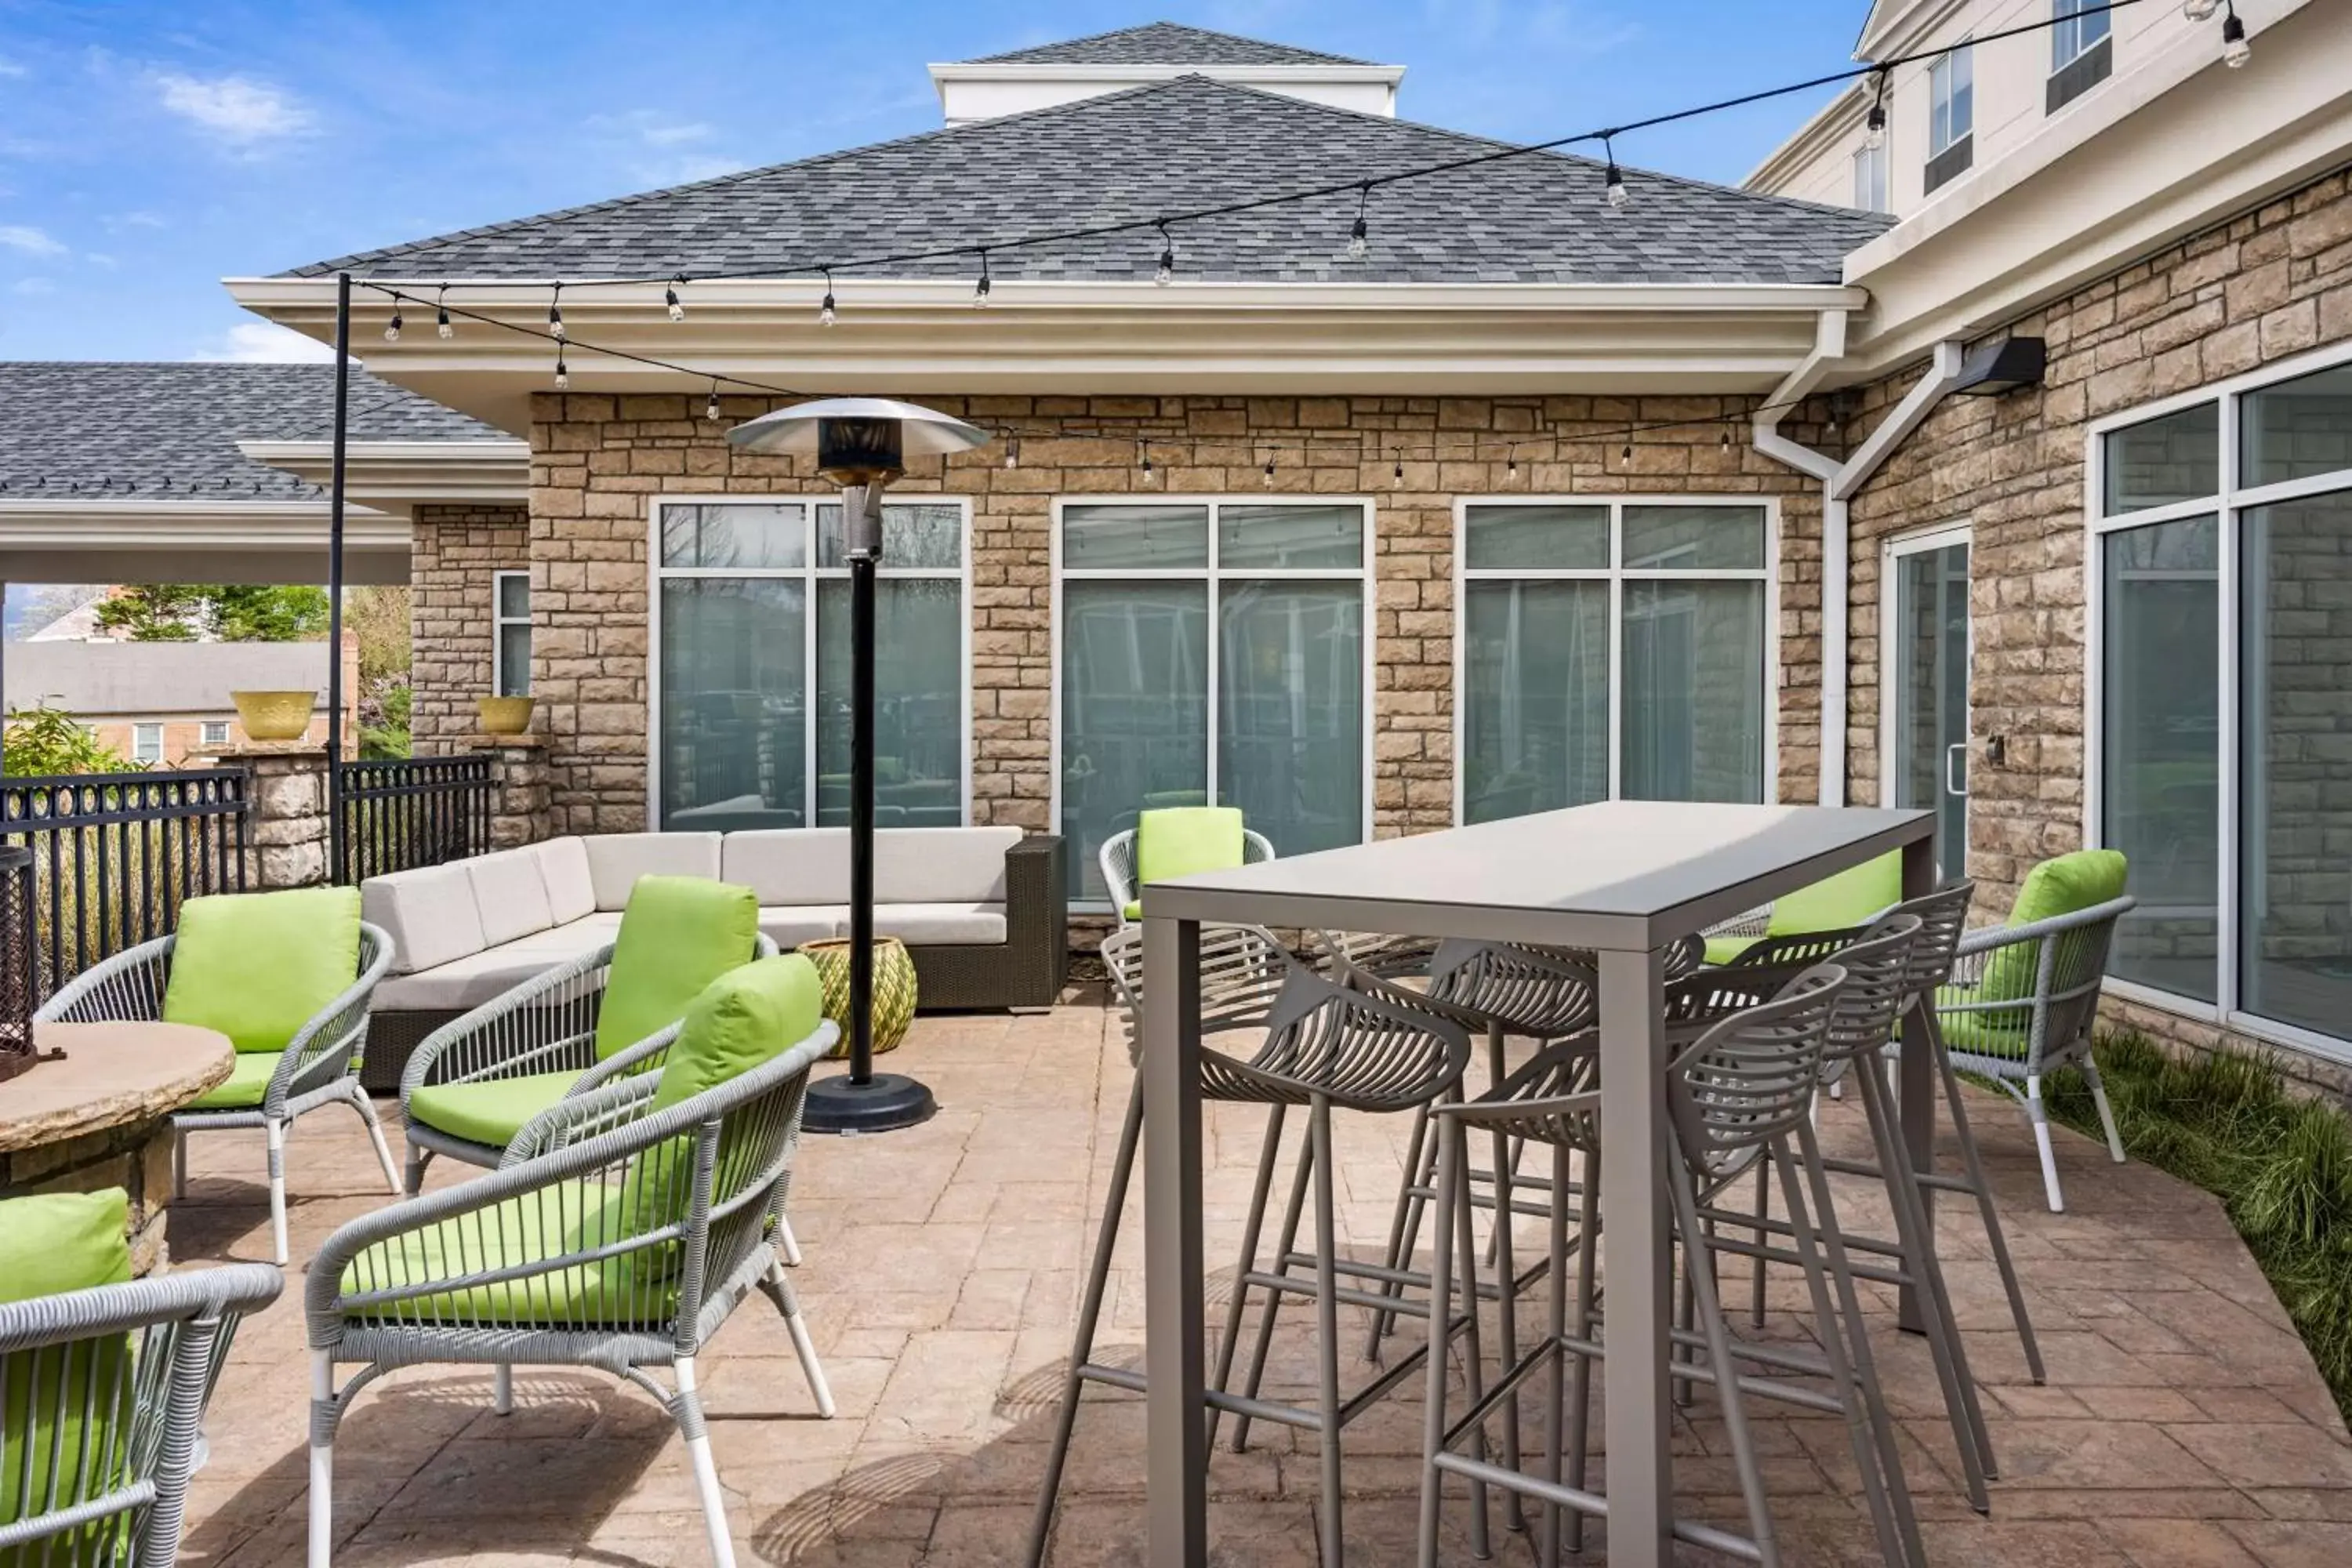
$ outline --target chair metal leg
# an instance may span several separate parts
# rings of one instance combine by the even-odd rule
[[[175,1202],[184,1199],[186,1194],[187,1152],[187,1133],[175,1124],[173,1131],[173,1163],[172,1166],[173,1197]]]
[[[1439,1125],[1433,1137],[1435,1240],[1433,1251],[1428,1346],[1424,1372],[1424,1426],[1422,1483],[1418,1523],[1418,1568],[1437,1568],[1438,1532],[1442,1510],[1444,1473],[1435,1463],[1445,1439],[1447,1380],[1453,1334],[1452,1296],[1454,1258],[1447,1237],[1459,1199],[1454,1152],[1461,1137],[1458,1125],[1449,1121]],[[1475,1289],[1465,1291],[1475,1301]]]
[[[407,1145],[403,1187],[404,1195],[414,1196],[421,1194],[426,1163],[431,1157],[431,1152],[411,1142]]]
[[[394,1162],[374,1108],[366,1092],[354,1081],[350,1084],[351,1101],[365,1124],[373,1149],[390,1191],[395,1195],[404,1195],[404,1189],[400,1170]]]
[[[1766,1260],[1760,1256],[1753,1260],[1750,1286],[1749,1319],[1752,1327],[1760,1331],[1767,1322],[1766,1300],[1767,1296]],[[1759,1237],[1767,1233],[1764,1222],[1769,1217],[1769,1173],[1764,1163],[1759,1163],[1752,1213],[1758,1222],[1756,1232]]]
[[[339,1419],[333,1380],[333,1364],[329,1352],[311,1352],[311,1415],[309,1448],[309,1485],[307,1542],[307,1568],[330,1568],[333,1533],[332,1493],[333,1444]]]
[[[784,1321],[798,1361],[822,1418],[833,1419],[836,1413],[833,1395],[795,1292],[780,1261],[772,1261],[761,1287],[777,1307]]]
[[[1967,1173],[1990,1248],[2006,1293],[2033,1383],[2039,1385],[2046,1381],[2045,1369],[2021,1289],[1968,1114],[1961,1082],[1934,1025],[1932,1010],[1929,1015],[1931,1041],[1943,1082],[1944,1092]]]
[[[2113,1163],[2120,1164],[2126,1163],[2127,1158],[2115,1117],[2098,1069],[2089,1051],[2085,1050],[2079,1059],[2078,1065],[2090,1089]]]
[[[266,1126],[268,1152],[268,1173],[271,1216],[273,1259],[281,1268],[289,1262],[289,1252],[284,1171],[284,1147],[286,1122],[271,1120]]]
[[[1591,1341],[1596,1305],[1598,1247],[1600,1219],[1600,1161],[1588,1155],[1584,1162],[1580,1205],[1575,1310],[1570,1321],[1573,1336],[1581,1342]],[[1590,1426],[1591,1356],[1575,1351],[1568,1407],[1568,1486],[1585,1490]],[[1579,1554],[1584,1550],[1584,1513],[1570,1510],[1567,1522],[1567,1550]]]
[[[1489,1257],[1495,1268],[1497,1294],[1498,1364],[1506,1375],[1517,1365],[1517,1271],[1511,1238],[1514,1227],[1513,1181],[1525,1142],[1497,1131],[1493,1140],[1493,1226],[1489,1237]],[[1517,1386],[1511,1388],[1500,1411],[1505,1467],[1515,1471],[1520,1468],[1520,1405]],[[1528,1529],[1523,1497],[1514,1489],[1505,1496],[1505,1523],[1507,1530],[1523,1532]],[[1496,1082],[1504,1077],[1503,1036],[1499,1026],[1490,1026],[1489,1040]]]
[[[1689,1170],[1678,1153],[1669,1161],[1669,1184],[1676,1225],[1685,1252],[1685,1272],[1690,1280],[1717,1394],[1749,1515],[1749,1526],[1762,1568],[1780,1568],[1777,1543],[1764,1492],[1761,1473],[1749,1431],[1725,1319],[1710,1267],[1706,1266],[1706,1237],[1700,1225]]]
[[[1563,1482],[1565,1460],[1562,1444],[1566,1394],[1563,1338],[1567,1332],[1569,1307],[1569,1220],[1573,1194],[1569,1177],[1569,1151],[1556,1146],[1551,1152],[1550,1214],[1548,1226],[1546,1363],[1543,1390],[1544,1478],[1556,1487]],[[1556,1500],[1545,1500],[1541,1509],[1538,1563],[1550,1568],[1559,1562],[1562,1510]]]
[[[725,1511],[725,1500],[717,1477],[706,1424],[697,1394],[694,1358],[686,1356],[675,1363],[678,1387],[674,1402],[674,1415],[685,1442],[690,1469],[705,1518],[710,1553],[715,1568],[734,1568],[735,1562],[731,1536]]]
[[[513,1408],[513,1370],[510,1363],[500,1363],[494,1367],[492,1408],[495,1415],[504,1416],[511,1415]]]
[[[2044,1180],[2048,1208],[2053,1213],[2063,1213],[2064,1204],[2056,1166],[2047,1111],[2042,1097],[2040,1074],[2030,1074],[2025,1079],[2025,1106],[2032,1128]]]
[[[1309,1106],[1309,1131],[1313,1155],[1317,1252],[1316,1273],[1318,1355],[1318,1438],[1322,1495],[1318,1506],[1321,1561],[1328,1568],[1339,1568],[1344,1563],[1342,1457],[1341,1450],[1336,1219],[1332,1147],[1329,1102],[1318,1096]]]
[[[776,1245],[782,1263],[787,1267],[798,1268],[802,1261],[801,1250],[789,1219],[780,1215],[777,1223]]]
[[[1431,1122],[1431,1105],[1417,1108],[1404,1166],[1405,1181],[1401,1184],[1392,1215],[1385,1259],[1388,1266],[1400,1271],[1409,1268],[1417,1243],[1424,1201],[1414,1189],[1430,1187],[1434,1157],[1434,1145]],[[1381,1341],[1393,1331],[1397,1315],[1391,1312],[1376,1312],[1364,1359],[1378,1362]],[[1383,1281],[1379,1293],[1384,1296],[1402,1296],[1402,1286]]]
[[[1314,1145],[1311,1136],[1300,1156],[1286,1210],[1284,1222],[1276,1243],[1272,1273],[1277,1279],[1287,1279],[1313,1178]],[[1286,1291],[1267,1289],[1242,1394],[1253,1400],[1259,1394],[1275,1331],[1277,1314]],[[1237,1413],[1235,1429],[1231,1447],[1235,1453],[1245,1451],[1252,1418]]]
[[[1270,1107],[1224,1325],[1210,1387],[1221,1391],[1226,1390],[1244,1326],[1248,1293],[1247,1276],[1256,1266],[1265,1209],[1277,1163],[1287,1108],[1278,1103]],[[1208,1413],[1205,1444],[1213,1449],[1222,1412],[1213,1408]]]

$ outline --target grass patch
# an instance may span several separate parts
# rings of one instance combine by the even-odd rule
[[[2333,1104],[2287,1094],[2277,1062],[2264,1055],[2230,1053],[2175,1058],[2138,1034],[2105,1037],[2096,1047],[2096,1058],[2126,1150],[2133,1156],[2217,1194],[2280,1299],[2347,1420],[2352,1422],[2352,1120]],[[2095,1138],[2101,1135],[2087,1083],[2071,1069],[2053,1075],[2044,1090],[2053,1117]]]

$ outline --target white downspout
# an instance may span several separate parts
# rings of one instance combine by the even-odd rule
[[[1949,341],[1936,345],[1928,372],[1844,462],[1779,435],[1778,426],[1790,408],[1818,386],[1845,351],[1846,310],[1822,311],[1813,349],[1769,395],[1754,419],[1754,446],[1761,453],[1822,481],[1822,666],[1820,805],[1845,805],[1849,685],[1850,499],[1952,387],[1961,367],[1961,343]]]

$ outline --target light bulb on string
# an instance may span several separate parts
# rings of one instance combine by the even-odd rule
[[[676,276],[665,290],[665,300],[667,316],[672,322],[683,322],[686,318],[686,310],[678,293],[678,287],[686,282],[685,275],[681,273]]]
[[[1148,485],[1155,482],[1155,472],[1150,454],[1149,441],[1139,442],[1139,448],[1142,482]]]
[[[1175,259],[1174,247],[1164,220],[1157,226],[1163,242],[1163,247],[1159,258],[1154,281],[1157,286],[1168,287],[1174,281]]]
[[[1621,449],[1621,462],[1630,465],[1633,458],[1633,445],[1627,441]]]
[[[1004,467],[1009,470],[1018,468],[1020,457],[1020,437],[1014,436],[1009,438],[1004,458]]]
[[[980,272],[976,282],[972,303],[974,309],[984,309],[989,305],[992,288],[988,251],[983,248],[979,251]]]
[[[404,322],[400,307],[401,296],[395,292],[393,296],[393,310],[383,333],[383,341],[388,343],[400,342]]]
[[[560,281],[553,284],[548,316],[549,335],[560,343],[565,340],[567,335],[560,303],[562,285]]]
[[[1719,450],[1727,456],[1732,450],[1731,426],[1727,424],[1722,427]]]
[[[568,390],[569,381],[568,368],[562,348],[559,346],[554,371],[553,383],[554,388],[559,391]]]
[[[1263,487],[1271,490],[1275,485],[1276,464],[1273,456],[1269,452],[1263,466]]]
[[[2221,58],[2225,67],[2233,69],[2242,68],[2251,60],[2252,53],[2243,21],[2236,13],[2232,2],[2223,21],[2221,34],[2223,44]]]
[[[713,424],[719,423],[723,418],[718,378],[713,377],[707,399],[705,410],[706,420]]]
[[[1402,486],[1404,480],[1404,470],[1401,452],[1392,452],[1393,462],[1392,480],[1397,486]]]
[[[1507,457],[1507,479],[1516,480],[1518,470],[1516,454],[1516,444],[1512,444],[1508,449]]]
[[[1604,179],[1604,193],[1607,203],[1612,209],[1622,209],[1629,202],[1629,195],[1613,153],[1613,133],[1604,133],[1603,137],[1606,165]]]
[[[1869,150],[1877,151],[1885,147],[1887,119],[1885,104],[1887,76],[1885,68],[1881,67],[1876,75],[1874,100],[1867,114],[1865,145]]]
[[[825,280],[825,289],[818,310],[817,321],[821,327],[829,328],[836,324],[836,313],[832,274],[829,268],[822,268]]]
[[[1360,260],[1365,258],[1369,250],[1367,213],[1370,184],[1368,182],[1360,186],[1360,206],[1352,226],[1347,253],[1350,259]]]
[[[2190,22],[2202,22],[2210,19],[2221,9],[2221,0],[2185,0],[2183,6],[2183,14]]]
[[[436,300],[436,331],[438,338],[445,341],[453,339],[456,334],[446,301],[446,289],[448,286],[445,283],[441,286]]]

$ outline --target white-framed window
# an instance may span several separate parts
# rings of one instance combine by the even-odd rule
[[[1877,213],[1891,211],[1888,184],[1889,149],[1883,141],[1877,147],[1864,145],[1856,149],[1853,156],[1853,193],[1852,205],[1858,209]]]
[[[493,694],[499,696],[524,696],[530,692],[531,618],[530,576],[528,570],[509,570],[492,573],[493,658]]]
[[[1929,68],[1929,125],[1928,152],[1931,159],[1942,155],[1971,134],[1973,121],[1973,85],[1972,46],[1963,45],[1936,58]]]
[[[216,746],[227,744],[229,737],[229,721],[223,720],[203,721],[201,728],[201,743],[206,746]]]
[[[132,725],[132,761],[143,764],[160,763],[163,759],[163,725],[160,722],[144,722]]]
[[[1055,819],[1067,841],[1072,898],[1099,907],[1105,895],[1097,864],[1100,845],[1153,806],[1214,803],[1233,805],[1285,856],[1360,842],[1370,836],[1373,505],[1364,498],[1252,499],[1208,497],[1055,500],[1053,521]]]
[[[846,825],[850,767],[850,596],[838,502],[796,498],[672,496],[653,501],[650,816],[663,829]],[[969,818],[971,707],[970,505],[959,497],[887,501],[877,592],[876,820],[879,826],[960,826]]]
[[[2053,0],[2052,71],[2060,70],[2084,55],[2111,34],[2111,12],[2105,8],[2108,0]]]
[[[2088,454],[2086,840],[2125,852],[2137,906],[2118,931],[2109,972],[2126,989],[2170,1007],[2352,1061],[2352,347],[2341,346],[2095,424]]]
[[[1776,504],[1752,497],[1465,497],[1455,503],[1455,818],[1468,824],[1613,798],[1749,802],[1770,800],[1775,772],[1774,666]]]

